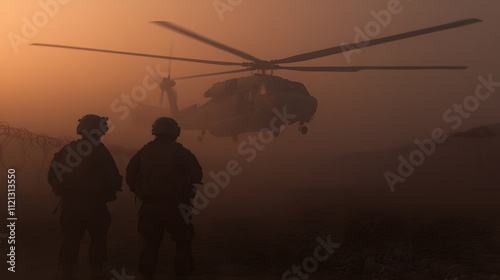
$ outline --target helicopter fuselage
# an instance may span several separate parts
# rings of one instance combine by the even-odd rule
[[[259,131],[270,126],[270,122],[273,121],[271,127],[278,134],[280,126],[298,122],[302,125],[310,121],[317,109],[317,100],[311,96],[303,84],[287,80],[280,77],[257,74],[253,76],[236,78],[214,84],[204,95],[209,101],[200,106],[194,105],[183,110],[174,116],[183,128],[206,131],[218,137],[234,137],[241,133]],[[286,122],[279,118],[275,118],[276,112],[284,112],[293,117]]]
[[[241,133],[257,131],[266,128],[280,110],[294,116],[290,121],[273,122],[274,135],[278,135],[282,124],[300,123],[299,131],[303,134],[307,134],[307,128],[304,123],[310,122],[317,109],[317,100],[310,95],[303,84],[266,74],[267,71],[274,71],[281,70],[307,72],[353,72],[378,70],[385,71],[446,70],[466,70],[467,66],[453,66],[440,65],[424,66],[420,65],[408,66],[397,65],[393,66],[386,65],[380,66],[294,66],[293,63],[302,62],[396,41],[457,28],[483,22],[475,17],[461,20],[352,44],[345,44],[273,60],[263,60],[245,52],[221,43],[189,30],[171,22],[163,21],[152,21],[156,25],[191,38],[244,59],[244,62],[209,60],[121,51],[62,45],[37,43],[31,44],[37,46],[145,57],[232,67],[243,67],[241,69],[179,77],[175,80],[187,79],[226,74],[260,71],[260,74],[232,79],[214,84],[204,95],[211,100],[200,106],[194,105],[179,111],[177,104],[177,95],[173,87],[177,84],[170,76],[170,69],[168,77],[164,77],[160,85],[161,90],[160,105],[165,91],[169,100],[171,113],[185,129],[202,130],[202,134],[207,131],[216,136],[236,138]],[[165,109],[153,106],[143,105],[134,110],[132,114],[134,122],[145,124],[145,120],[149,124],[153,122],[151,118],[165,116]]]

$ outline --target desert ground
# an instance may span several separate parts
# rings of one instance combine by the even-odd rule
[[[383,176],[384,170],[394,170],[397,166],[396,156],[408,154],[415,147],[411,145],[388,151],[367,152],[314,161],[300,160],[296,165],[285,170],[276,170],[274,177],[260,180],[249,170],[237,178],[193,218],[197,236],[194,241],[195,271],[191,279],[302,279],[297,275],[282,275],[295,264],[301,265],[304,259],[314,256],[318,237],[325,239],[330,236],[332,241],[341,244],[312,272],[302,276],[306,279],[500,279],[500,224],[498,194],[500,153],[497,145],[499,137],[480,138],[452,138],[442,145],[404,184],[399,184],[392,193]],[[15,275],[10,274],[8,279],[60,279],[57,253],[62,240],[57,215],[51,214],[59,199],[48,192],[37,194],[18,194],[17,261]],[[139,279],[137,264],[142,244],[141,236],[136,231],[138,203],[134,203],[134,197],[125,185],[116,202],[109,203],[112,220],[109,236],[109,259],[105,268],[120,275],[125,268],[126,274]],[[173,244],[167,234],[161,252],[158,279],[173,279]],[[89,279],[90,273],[87,263],[87,250],[89,239],[87,234],[83,240],[75,279]],[[324,176],[296,183],[285,175],[305,168],[319,169]],[[1,242],[2,252],[6,250],[6,242]],[[264,155],[262,161],[273,160]]]

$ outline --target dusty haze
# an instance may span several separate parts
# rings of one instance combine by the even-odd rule
[[[463,71],[367,71],[356,73],[299,73],[280,70],[275,74],[304,83],[319,102],[318,112],[310,126],[310,135],[303,137],[295,133],[287,133],[279,142],[301,146],[300,153],[324,153],[333,154],[387,147],[412,141],[416,137],[428,134],[435,127],[447,126],[442,119],[442,112],[474,92],[478,76],[497,72],[499,62],[495,59],[500,41],[497,29],[499,21],[495,13],[500,4],[495,1],[422,1],[414,2],[400,1],[404,11],[393,17],[389,25],[381,30],[380,37],[472,17],[483,19],[484,23],[364,49],[360,54],[352,53],[350,64],[342,54],[302,63],[306,65],[469,65],[470,69]],[[148,23],[155,20],[170,21],[247,52],[263,59],[275,59],[354,41],[355,26],[363,28],[372,18],[369,11],[386,9],[387,1],[244,1],[231,12],[226,12],[222,22],[210,1],[151,1],[147,3],[131,1],[112,2],[84,1],[68,1],[28,43],[39,42],[168,55],[169,48],[174,42],[174,55],[179,56],[241,62],[239,58]],[[147,130],[130,127],[130,119],[119,120],[120,114],[111,111],[110,104],[122,94],[129,94],[134,86],[141,85],[147,66],[168,70],[166,60],[37,47],[21,44],[16,55],[7,37],[10,32],[21,34],[22,17],[32,18],[33,14],[41,9],[35,1],[1,1],[1,30],[5,37],[0,46],[2,61],[0,91],[2,97],[0,118],[15,127],[25,127],[35,132],[58,136],[74,135],[76,120],[88,112],[109,116],[118,129],[107,137],[106,142],[136,147],[146,139]],[[202,94],[215,82],[240,76],[236,74],[179,81],[177,86],[180,107],[206,102]],[[500,99],[493,96],[464,123],[464,127],[499,122],[496,112]],[[173,61],[173,77],[234,69]],[[152,90],[144,103],[156,104],[159,98],[158,90]],[[197,133],[184,133],[183,140],[190,141]],[[218,140],[232,145],[230,140]]]
[[[317,234],[331,234],[345,242],[347,249],[318,274],[328,279],[341,258],[350,266],[353,262],[345,255],[359,257],[358,249],[393,253],[391,246],[375,248],[386,241],[399,247],[398,239],[419,240],[416,232],[427,232],[422,248],[435,248],[442,244],[460,251],[444,250],[451,255],[469,255],[481,263],[480,257],[494,261],[479,249],[471,253],[456,244],[470,244],[468,237],[489,248],[490,241],[500,248],[500,235],[488,239],[480,234],[452,239],[440,233],[457,233],[462,227],[472,231],[500,224],[496,216],[500,161],[499,136],[482,139],[453,139],[438,149],[435,155],[393,194],[382,175],[388,170],[396,173],[399,154],[407,156],[414,148],[413,140],[429,137],[436,127],[452,133],[451,124],[443,121],[443,113],[474,93],[480,76],[500,81],[500,34],[499,1],[434,0],[400,1],[403,9],[377,37],[382,37],[469,18],[482,19],[483,23],[367,48],[349,55],[351,62],[342,54],[309,61],[294,65],[314,66],[467,65],[469,69],[462,71],[364,71],[356,73],[309,73],[277,71],[273,74],[304,84],[320,104],[306,136],[300,135],[296,125],[288,127],[249,164],[236,148],[250,135],[241,135],[238,141],[208,135],[202,143],[195,141],[200,131],[183,131],[179,140],[198,157],[205,171],[205,182],[210,181],[209,172],[222,170],[230,159],[242,163],[243,170],[195,221],[201,230],[195,246],[199,251],[200,275],[206,271],[230,277],[256,271],[279,278],[283,270],[307,256],[314,247]],[[76,137],[77,120],[88,113],[109,116],[115,129],[102,140],[107,145],[117,145],[134,151],[152,139],[150,127],[133,127],[130,115],[122,120],[111,108],[112,102],[142,83],[149,67],[167,71],[168,60],[30,46],[34,42],[164,55],[168,55],[173,43],[173,56],[238,62],[242,59],[154,25],[150,21],[169,21],[265,60],[278,59],[355,41],[355,27],[363,28],[373,19],[371,12],[387,9],[388,0],[365,1],[361,0],[244,0],[221,20],[210,0],[189,1],[179,0],[122,1],[70,0],[31,38],[14,50],[8,36],[13,33],[22,35],[23,17],[30,19],[41,9],[37,1],[2,0],[0,4],[0,33],[4,38],[0,44],[0,119],[13,127],[24,127],[34,133],[60,137]],[[25,157],[21,152],[23,146],[13,140],[2,153],[2,179],[8,166],[26,165],[18,172],[20,200],[26,202],[20,211],[25,221],[21,235],[20,257],[50,279],[57,266],[55,255],[59,245],[57,217],[48,215],[57,202],[44,178],[48,167],[39,168],[43,154],[39,148]],[[140,239],[135,230],[136,214],[131,193],[125,188],[111,209],[115,222],[110,233],[113,237],[110,267],[130,267],[135,272]],[[214,83],[244,75],[235,74],[177,81],[180,109],[206,101],[202,94]],[[481,125],[499,123],[500,89],[488,99],[457,129],[461,131]],[[172,77],[239,69],[173,61]],[[160,92],[158,88],[149,92],[144,104],[157,105]],[[113,154],[123,174],[129,158]],[[467,215],[478,217],[473,223],[453,222]],[[445,229],[433,228],[442,224],[440,214],[453,226]],[[421,211],[430,222],[416,219],[414,214]],[[411,263],[420,265],[425,257],[418,254]],[[378,235],[379,239],[373,241],[360,233]],[[385,218],[397,216],[394,228]],[[437,256],[432,262],[451,264]],[[400,275],[400,279],[429,279],[418,276],[410,278]],[[499,266],[487,271],[500,275]],[[364,277],[354,279],[374,279],[369,271]],[[340,273],[339,279],[351,279]]]

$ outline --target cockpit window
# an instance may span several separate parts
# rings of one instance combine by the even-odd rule
[[[291,90],[287,82],[282,82],[274,81],[268,83],[268,88],[270,92],[287,92]]]
[[[268,88],[270,92],[291,92],[309,95],[308,91],[307,90],[303,84],[296,82],[289,82],[283,81],[277,82],[279,81],[268,82]]]
[[[308,91],[307,90],[303,84],[296,82],[291,82],[290,85],[293,89],[294,92],[297,92],[303,94],[309,95]]]

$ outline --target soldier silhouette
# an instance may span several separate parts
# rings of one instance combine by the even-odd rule
[[[112,278],[103,271],[103,262],[107,260],[107,233],[111,219],[106,203],[115,200],[117,191],[121,191],[122,178],[110,153],[101,141],[101,137],[108,131],[107,119],[96,115],[87,115],[80,119],[76,134],[83,136],[80,140],[70,142],[54,155],[48,175],[48,180],[52,187],[55,194],[62,197],[60,204],[62,213],[59,221],[63,232],[63,243],[59,252],[59,260],[63,267],[63,280],[73,279],[72,268],[77,262],[81,238],[87,230],[90,234],[91,242],[89,249],[89,260],[92,270],[92,279],[99,280]]]
[[[177,279],[185,279],[192,273],[193,265],[191,243],[194,237],[194,228],[190,221],[186,222],[179,208],[180,204],[191,205],[190,200],[195,194],[193,184],[197,183],[201,184],[202,174],[202,169],[196,158],[191,152],[175,141],[180,134],[180,128],[174,119],[163,117],[156,120],[152,127],[152,133],[156,138],[144,146],[131,160],[127,168],[126,180],[132,192],[136,194],[139,199],[143,201],[139,213],[138,230],[145,240],[145,245],[140,259],[139,270],[144,279],[152,279],[157,267],[158,253],[163,239],[164,231],[170,232],[172,239],[176,244],[176,248],[174,265]]]

